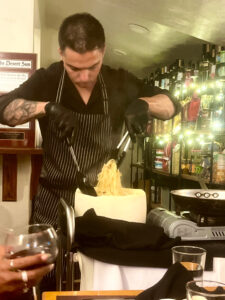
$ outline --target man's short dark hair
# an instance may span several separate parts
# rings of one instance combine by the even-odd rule
[[[65,18],[60,27],[58,37],[60,49],[63,51],[67,47],[68,47],[75,51],[79,53],[84,53],[88,51],[91,51],[97,48],[102,49],[105,45],[105,36],[103,27],[97,19],[91,15],[87,13],[78,13]]]

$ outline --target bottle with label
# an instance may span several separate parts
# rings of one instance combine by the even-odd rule
[[[175,89],[176,75],[176,67],[175,63],[174,63],[170,65],[169,68],[169,79],[170,81],[169,86],[169,90],[172,94],[173,93]]]
[[[165,89],[169,90],[170,86],[170,76],[169,71],[167,66],[165,66],[164,69],[165,78],[164,79],[164,89]]]
[[[161,68],[160,83],[160,88],[162,89],[166,88],[164,87],[165,85],[165,74],[164,67]]]
[[[159,87],[160,85],[160,72],[161,74],[159,67],[157,70],[156,68],[154,82],[154,86]]]
[[[216,46],[214,45],[213,44],[211,50],[210,65],[210,76],[209,74],[210,79],[214,79],[216,74]]]
[[[192,65],[191,61],[190,61],[185,69],[184,82],[185,86],[188,88],[193,81],[193,79],[191,75],[192,73]]]
[[[199,62],[199,61],[192,64],[191,77],[194,83],[200,82],[199,81],[199,75],[200,77],[199,68]]]
[[[180,96],[181,94],[181,93],[184,77],[184,60],[180,59],[177,59],[176,62],[176,75],[175,86],[175,90],[179,92]]]
[[[216,64],[222,63],[221,62],[221,51],[224,51],[224,47],[223,47],[219,45],[218,44],[216,51]]]
[[[149,84],[150,86],[154,86],[154,74],[152,73],[150,73],[149,80]]]
[[[209,72],[210,56],[210,45],[208,44],[203,44],[202,51],[202,62],[201,60],[200,65],[201,81],[203,82],[207,81],[209,78]]]

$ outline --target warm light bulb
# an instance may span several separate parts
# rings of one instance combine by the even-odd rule
[[[223,84],[221,83],[223,82],[217,81],[216,80],[216,84],[218,87],[222,87]]]
[[[191,135],[192,133],[192,131],[190,130],[188,130],[184,133],[187,135]]]
[[[201,88],[202,92],[203,91],[207,90],[207,86],[205,85],[204,84]]]
[[[219,121],[216,121],[212,123],[212,125],[213,129],[217,130],[221,129],[222,125],[223,124]]]
[[[180,93],[179,91],[175,91],[175,94],[174,92],[175,97],[177,97],[181,94]]]

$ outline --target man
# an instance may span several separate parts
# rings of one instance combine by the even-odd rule
[[[29,79],[17,89],[0,98],[0,121],[10,126],[16,126],[34,118],[38,118],[43,139],[43,147],[44,151],[42,168],[37,195],[34,204],[34,209],[32,215],[32,223],[48,223],[56,227],[57,219],[57,209],[59,198],[63,198],[72,206],[74,199],[74,193],[77,186],[77,170],[69,150],[69,145],[73,146],[80,169],[87,177],[91,184],[96,184],[97,175],[105,162],[109,159],[119,140],[124,119],[133,141],[135,140],[135,134],[140,133],[146,125],[148,118],[152,116],[164,120],[171,118],[178,112],[179,105],[172,100],[167,91],[156,88],[145,86],[142,81],[122,69],[115,70],[103,65],[103,61],[105,50],[105,37],[103,28],[99,21],[89,14],[84,13],[72,15],[64,20],[59,31],[59,51],[62,61],[51,65],[48,69],[40,69]]]
[[[47,254],[39,254],[31,256],[23,257],[13,259],[5,259],[5,248],[0,245],[0,299],[4,300],[15,299],[30,299],[28,291],[32,286],[36,286],[42,278],[45,275],[53,269],[53,265],[46,265],[49,257]]]

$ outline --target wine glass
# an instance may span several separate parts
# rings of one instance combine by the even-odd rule
[[[4,245],[5,244],[7,251],[6,256],[11,259],[15,259],[15,258],[28,256],[38,254],[49,254],[48,260],[42,264],[52,264],[55,260],[58,254],[57,235],[54,229],[51,225],[45,224],[35,224],[13,229],[7,232]],[[32,266],[32,268],[36,268],[42,266],[40,265],[36,266]],[[36,288],[33,289],[33,294],[36,294]]]
[[[54,262],[57,256],[58,252],[57,239],[57,235],[54,229],[51,225],[45,224],[34,224],[15,229],[11,229],[6,236],[5,245],[8,250],[7,256],[12,259],[19,257],[24,257],[29,255],[42,254],[49,254],[49,257],[47,261],[50,264]]]

